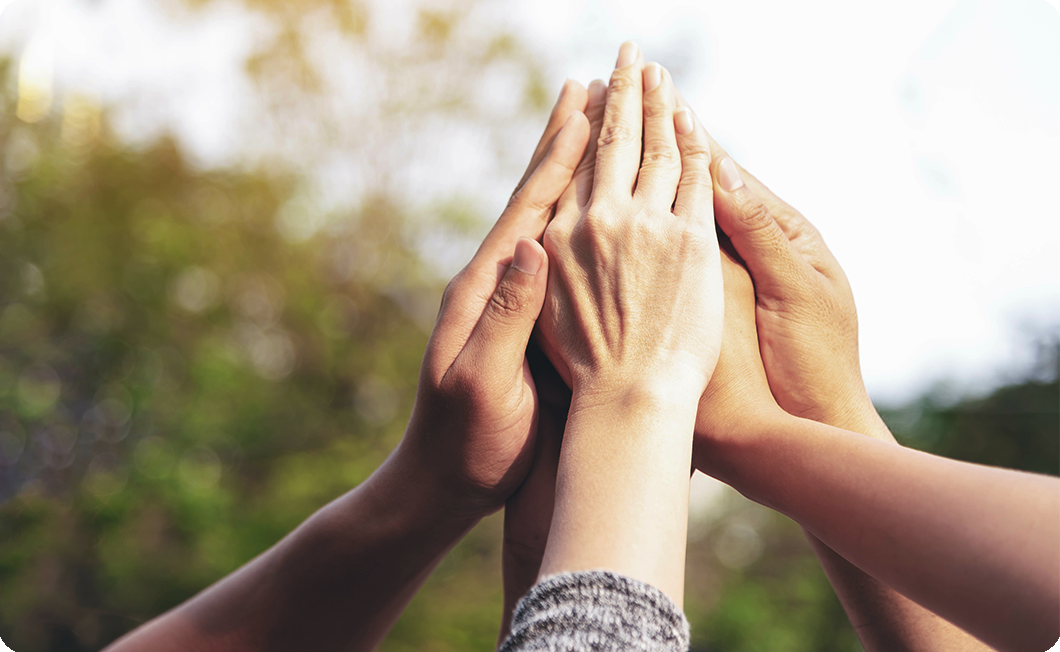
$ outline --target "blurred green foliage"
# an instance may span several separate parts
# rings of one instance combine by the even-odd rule
[[[205,171],[190,165],[174,140],[164,138],[144,149],[129,149],[109,132],[106,114],[86,100],[68,96],[52,117],[31,125],[16,119],[13,92],[0,98],[0,637],[16,652],[97,650],[128,630],[179,603],[272,545],[316,509],[368,477],[398,441],[411,405],[428,322],[443,285],[420,255],[425,228],[451,234],[472,232],[481,220],[460,197],[441,204],[427,222],[381,191],[336,214],[319,209],[305,189],[305,178],[280,168]],[[723,515],[694,536],[689,548],[687,611],[701,650],[853,652],[857,639],[796,524],[729,494]],[[1045,373],[1004,387],[985,398],[952,402],[930,396],[884,415],[903,443],[962,459],[1058,474],[1058,413],[1055,343],[1042,347]],[[385,650],[485,650],[493,647],[501,605],[499,517],[485,520],[443,561],[381,648]],[[313,0],[282,4],[247,0],[291,23],[247,62],[248,72],[274,97],[325,92],[305,54],[306,35],[294,18],[321,11],[354,40],[363,38],[370,18],[360,4]],[[460,12],[420,12],[416,21],[422,52],[382,63],[396,71],[434,59],[452,38]],[[462,83],[429,73],[440,88],[424,104],[401,94],[381,99],[399,113],[468,111]],[[524,56],[517,39],[504,34],[483,40],[479,63]],[[524,105],[540,113],[550,98],[538,66],[525,66]],[[12,89],[13,69],[2,64],[0,88]]]
[[[268,547],[323,503],[365,479],[400,438],[427,336],[407,312],[412,303],[437,296],[440,283],[425,271],[407,245],[400,210],[375,197],[305,242],[289,242],[287,223],[314,209],[299,201],[296,180],[251,172],[200,172],[186,166],[175,143],[166,139],[141,152],[117,147],[92,107],[71,101],[65,109],[88,114],[27,125],[10,118],[0,123],[0,151],[6,153],[0,214],[0,486],[0,619],[4,640],[18,649],[96,649],[122,632],[181,601]]]

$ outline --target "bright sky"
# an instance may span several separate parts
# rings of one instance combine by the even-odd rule
[[[984,390],[1029,364],[1029,335],[1060,331],[1060,204],[1053,195],[1060,172],[1060,12],[1043,0],[906,0],[883,3],[704,0],[696,3],[673,0],[538,0],[532,3],[487,2],[481,18],[513,28],[537,52],[547,53],[549,81],[556,89],[567,75],[584,82],[609,75],[620,41],[635,39],[650,57],[666,65],[713,134],[740,162],[818,225],[852,281],[859,309],[863,371],[874,399],[900,402],[943,380],[960,390]],[[29,74],[54,74],[55,94],[74,86],[109,103],[150,109],[120,113],[122,134],[155,133],[159,120],[178,133],[204,165],[234,162],[246,137],[242,58],[262,30],[235,5],[219,1],[194,17],[134,0],[16,0],[0,12],[0,49],[21,58]],[[438,170],[441,179],[473,179],[489,161],[468,148],[465,160],[444,159],[425,150],[418,165]],[[517,173],[484,187],[472,185],[489,205],[501,206]],[[372,2],[382,21],[399,22],[410,1]]]

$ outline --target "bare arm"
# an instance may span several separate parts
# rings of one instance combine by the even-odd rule
[[[1060,637],[1060,479],[960,462],[885,443],[772,410],[754,415],[743,432],[714,442],[712,472],[750,498],[792,517],[830,548],[873,577],[1001,650],[1024,651],[1044,650]]]
[[[758,354],[763,358],[766,377],[761,377],[762,362],[745,371],[744,384],[750,379],[761,389],[761,379],[768,381],[768,389],[784,411],[896,445],[896,441],[873,407],[862,381],[858,350],[858,324],[853,295],[844,273],[813,224],[746,171],[732,163],[725,151],[712,140],[716,216],[754,280],[755,304],[748,319],[755,322],[757,341],[745,348],[748,357]],[[808,539],[867,652],[988,651],[990,647],[868,575],[807,533]],[[723,172],[722,161],[730,161]]]
[[[430,469],[418,468],[400,449],[361,486],[326,506],[268,551],[186,603],[131,633],[109,648],[112,652],[201,650],[218,651],[315,649],[320,650],[370,650],[388,631],[413,595],[443,556],[479,519],[453,513],[454,502],[425,490]]]
[[[807,530],[806,535],[863,645],[868,652],[903,650],[914,652],[949,651],[974,652],[994,649],[963,630],[914,602],[886,584],[874,578],[831,549]],[[893,435],[873,410],[860,417],[824,423],[869,436],[886,443],[897,445]]]
[[[499,508],[518,487],[529,468],[536,434],[536,392],[524,354],[544,299],[548,261],[537,240],[542,234],[553,204],[568,185],[588,139],[584,87],[568,82],[520,187],[468,266],[447,287],[436,326],[425,353],[413,413],[400,447],[363,485],[326,506],[270,550],[184,604],[122,638],[110,648],[116,652],[168,650],[371,650],[387,632],[440,559],[481,517]]]

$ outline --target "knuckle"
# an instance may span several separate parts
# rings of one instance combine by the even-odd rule
[[[646,120],[651,120],[668,117],[672,120],[671,106],[660,97],[657,96],[650,100],[646,96],[643,106],[644,116]]]
[[[631,143],[636,140],[634,128],[627,121],[617,118],[607,123],[602,126],[598,140],[598,148],[603,149],[609,147],[626,145]]]
[[[607,202],[600,198],[596,198],[591,204],[585,214],[581,222],[595,229],[609,228],[612,221],[610,217],[612,212],[609,207]]]
[[[683,173],[682,185],[705,186],[709,187],[713,182],[708,170],[704,168],[694,169],[684,168]]]
[[[611,212],[603,208],[600,203],[594,202],[576,227],[576,233],[572,234],[572,238],[576,238],[580,243],[589,245],[592,249],[597,250],[615,239],[615,222],[611,216]]]
[[[709,165],[711,158],[709,146],[704,142],[697,140],[682,144],[681,153],[683,163],[687,166],[705,167]]]
[[[527,297],[521,288],[514,287],[507,283],[502,282],[490,297],[489,304],[490,311],[498,318],[503,321],[513,321],[519,318],[527,302]]]
[[[542,244],[547,256],[551,259],[558,256],[563,250],[565,244],[569,238],[569,233],[565,225],[553,220],[547,227],[542,239]]]
[[[614,71],[611,76],[609,81],[608,100],[615,94],[631,94],[635,91],[639,92],[639,84],[642,74],[640,70],[626,68]]]
[[[448,282],[443,291],[441,301],[441,310],[444,310],[447,305],[454,299],[454,295],[458,292],[462,284],[462,279],[466,273],[466,269],[459,272]]]
[[[736,216],[744,230],[748,232],[755,232],[770,229],[775,226],[775,222],[771,214],[764,204],[751,197],[745,197],[737,208]]]
[[[658,168],[669,169],[678,167],[679,162],[675,151],[666,144],[658,144],[654,146],[649,145],[650,149],[647,148],[643,155],[641,167]]]

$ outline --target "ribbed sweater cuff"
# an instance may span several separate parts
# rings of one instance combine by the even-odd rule
[[[518,604],[513,616],[511,635],[500,648],[500,652],[549,651],[579,652],[590,651],[686,652],[689,647],[689,625],[682,611],[661,591],[643,582],[606,571],[584,571],[551,576],[536,584]]]

